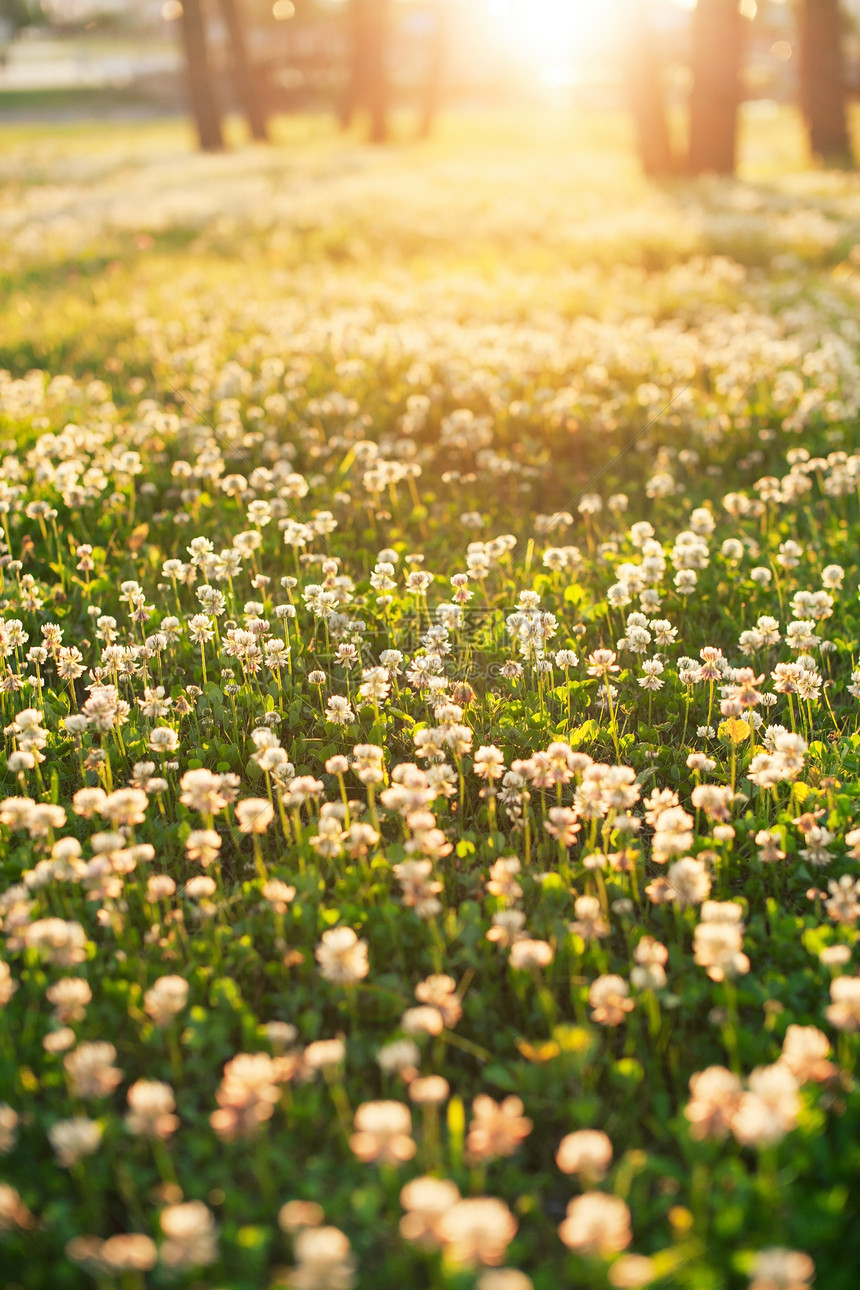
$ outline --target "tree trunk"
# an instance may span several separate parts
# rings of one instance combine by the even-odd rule
[[[369,110],[371,122],[370,137],[373,142],[385,142],[388,137],[389,84],[387,64],[390,24],[390,0],[352,0],[349,17],[351,28],[351,62],[349,83],[341,115],[341,126],[349,128],[357,110],[364,107]]]
[[[244,113],[253,139],[264,142],[268,141],[267,123],[259,91],[259,84],[255,79],[250,63],[244,25],[239,9],[239,0],[220,0],[221,9],[228,32],[233,75],[237,97]]]
[[[367,73],[368,106],[370,115],[370,137],[372,142],[383,143],[387,141],[388,134],[389,83],[387,61],[389,40],[390,12],[390,0],[363,0],[366,13],[366,43],[365,58]]]
[[[419,131],[419,138],[426,139],[430,135],[440,104],[447,45],[448,10],[446,0],[436,0],[432,12],[434,27],[429,39],[428,73],[424,89],[424,102]]]
[[[347,81],[340,113],[340,125],[343,130],[348,130],[351,126],[363,96],[361,81],[362,75],[360,29],[360,9],[359,0],[350,0],[346,18],[348,26],[348,60]]]
[[[691,173],[733,174],[736,165],[737,120],[740,97],[740,70],[743,20],[739,12],[737,0],[698,0],[692,22],[692,64],[694,81],[690,99],[690,131],[688,168]]]
[[[646,175],[657,178],[666,177],[676,169],[673,155],[662,87],[660,65],[652,27],[646,10],[640,0],[633,0],[627,5],[624,15],[627,34],[624,51],[624,70],[628,88],[629,100],[634,116],[640,160]]]
[[[839,0],[804,0],[800,19],[801,97],[812,153],[829,164],[851,164],[851,152],[846,113],[845,74],[842,40],[842,17]]]
[[[203,150],[212,151],[220,150],[224,147],[219,108],[215,96],[208,56],[205,23],[200,0],[184,0],[182,8],[182,32],[187,68],[188,89],[200,145]]]

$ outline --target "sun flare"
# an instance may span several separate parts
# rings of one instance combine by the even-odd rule
[[[520,55],[529,61],[541,64],[571,57],[584,47],[592,43],[606,20],[606,6],[590,0],[488,0],[487,10],[498,34],[507,44],[515,46]]]

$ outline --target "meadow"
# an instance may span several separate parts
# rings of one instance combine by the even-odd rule
[[[857,918],[860,914],[860,176],[801,170],[793,118],[748,120],[741,180],[651,187],[638,177],[623,122],[460,119],[432,143],[372,151],[312,120],[283,123],[277,148],[195,157],[175,123],[11,127],[0,149],[0,705],[0,1261],[7,1290],[269,1290],[532,1290],[678,1287],[699,1290],[854,1290],[860,1265]]]

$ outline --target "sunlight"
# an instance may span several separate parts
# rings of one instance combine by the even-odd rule
[[[596,4],[591,0],[488,0],[487,9],[499,35],[529,61],[541,66],[548,62],[557,63],[594,42],[598,29],[605,24],[607,6]]]

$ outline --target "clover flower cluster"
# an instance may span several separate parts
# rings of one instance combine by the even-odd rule
[[[652,194],[636,214],[597,194],[592,215],[572,229],[559,180],[534,159],[545,191],[529,219],[509,181],[483,174],[495,235],[542,236],[560,252],[558,280],[514,273],[436,282],[388,262],[375,282],[316,261],[298,275],[254,267],[247,293],[205,275],[135,287],[130,335],[101,375],[0,371],[0,465],[0,697],[5,745],[0,772],[0,1022],[15,1044],[0,1047],[0,1150],[13,1182],[0,1184],[0,1234],[16,1263],[67,1260],[63,1278],[225,1284],[245,1273],[302,1290],[346,1290],[396,1265],[398,1284],[470,1280],[481,1290],[529,1290],[531,1279],[627,1287],[749,1274],[751,1290],[811,1286],[807,1210],[836,1250],[845,1231],[820,1179],[841,1196],[849,1166],[832,1144],[858,1125],[853,1067],[860,1033],[858,725],[858,270],[855,256],[811,290],[797,266],[839,256],[853,228],[854,181],[800,210],[723,209],[693,197],[681,215]],[[63,186],[42,198],[55,223],[7,212],[8,254],[37,260],[170,221],[162,206],[106,178],[84,219]],[[372,247],[386,245],[395,206],[421,231],[441,196],[421,181],[408,197],[383,174],[330,185]],[[332,216],[256,171],[271,200],[266,246],[275,259]],[[230,191],[219,176],[199,170],[196,252],[219,246]],[[754,232],[774,255],[770,279],[696,248],[731,225],[740,247]],[[440,226],[446,245],[471,236],[462,193]],[[630,451],[594,480],[581,462],[629,441]],[[646,247],[669,267],[644,275],[634,261]]]

